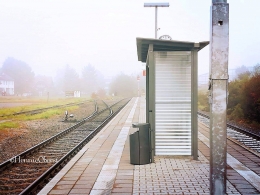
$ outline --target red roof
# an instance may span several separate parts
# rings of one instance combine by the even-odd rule
[[[0,80],[5,81],[14,81],[14,79],[13,79],[9,76],[3,73],[1,74],[0,75]]]

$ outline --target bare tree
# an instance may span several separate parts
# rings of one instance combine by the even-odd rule
[[[137,95],[137,82],[136,77],[132,76],[129,76],[124,74],[120,74],[111,82],[110,87],[110,94],[114,94],[116,96],[128,97],[132,97]]]

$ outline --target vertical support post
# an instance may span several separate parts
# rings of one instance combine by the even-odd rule
[[[146,65],[146,123],[149,123],[149,64],[147,60]]]
[[[192,52],[191,50],[191,81],[192,95],[191,100],[192,106],[191,113],[192,131],[192,155],[194,160],[198,160],[198,119],[197,115],[198,107],[198,52],[197,50],[193,50]],[[195,47],[199,47],[199,43],[195,43]]]
[[[150,43],[148,51],[149,75],[149,102],[148,107],[149,107],[148,111],[150,127],[150,131],[151,154],[151,160],[152,164],[154,162],[155,148],[155,62],[154,58],[153,45],[151,44]]]
[[[157,14],[158,8],[156,5],[155,10],[155,39],[157,39]]]
[[[222,195],[226,194],[226,160],[227,146],[226,141],[227,135],[226,120],[227,98],[228,70],[228,63],[229,41],[229,6],[226,0],[212,0],[211,12],[211,16],[210,53],[211,60],[210,69],[210,83],[209,87],[210,93],[210,123],[210,195]]]

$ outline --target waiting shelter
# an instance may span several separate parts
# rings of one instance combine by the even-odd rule
[[[198,59],[198,51],[208,45],[208,41],[196,43],[192,42],[183,42],[179,41],[155,39],[141,38],[137,38],[137,45],[138,61],[146,63],[146,122],[150,124],[151,159],[153,163],[154,155],[191,155],[195,161],[198,157],[198,148],[197,99],[198,73],[197,69]]]

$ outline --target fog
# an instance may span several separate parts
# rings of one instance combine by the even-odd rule
[[[12,0],[8,1],[0,0],[0,67],[9,56],[22,61],[30,66],[35,74],[41,74],[54,77],[61,68],[67,65],[71,66],[79,75],[86,66],[91,65],[107,78],[119,74],[136,75],[140,73],[144,66],[137,60],[136,37],[154,38],[154,8],[143,8],[143,1],[137,0],[128,1],[124,0],[105,0],[93,1],[77,0],[73,1],[65,0],[40,0],[36,1],[30,0]],[[158,36],[168,34],[174,40],[199,42],[200,41],[209,41],[210,0],[191,1],[187,0],[169,0],[170,8],[158,8]],[[243,65],[253,66],[260,61],[259,50],[259,41],[260,27],[257,14],[260,4],[259,0],[240,1],[236,0],[229,0],[230,8],[230,45],[229,68],[235,68]],[[209,66],[209,45],[199,52],[199,74],[208,72]]]

